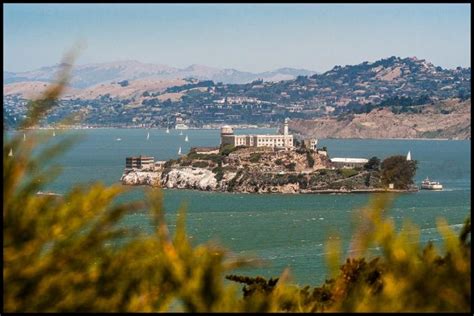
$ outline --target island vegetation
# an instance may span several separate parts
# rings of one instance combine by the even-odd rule
[[[191,189],[210,191],[250,193],[314,193],[353,192],[383,192],[393,190],[414,191],[413,179],[415,175],[417,162],[413,160],[407,161],[404,156],[396,156],[388,157],[382,163],[378,157],[373,157],[364,165],[353,167],[336,167],[327,156],[327,147],[322,151],[306,148],[303,142],[294,142],[300,146],[292,150],[277,150],[266,147],[252,147],[225,145],[220,147],[218,153],[198,153],[196,148],[192,148],[188,154],[175,159],[168,160],[164,165],[164,169],[153,171],[143,172],[139,170],[127,170],[122,177],[122,183],[137,185],[146,184],[168,188]]]

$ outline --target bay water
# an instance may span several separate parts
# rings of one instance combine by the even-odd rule
[[[241,269],[230,273],[252,276],[277,277],[289,267],[293,282],[302,285],[320,285],[328,276],[325,245],[329,237],[337,235],[341,239],[345,255],[351,255],[347,251],[361,215],[361,208],[367,205],[371,194],[314,194],[296,195],[274,194],[238,194],[166,189],[164,193],[165,217],[172,232],[175,226],[177,211],[180,205],[186,205],[187,229],[193,243],[216,242],[228,249],[230,256],[244,256],[263,260],[264,266]],[[382,159],[392,155],[406,155],[410,150],[412,159],[419,161],[415,181],[418,186],[425,177],[441,182],[445,188],[442,192],[426,191],[398,194],[386,216],[392,217],[398,230],[405,219],[417,225],[421,231],[421,241],[424,245],[430,240],[442,248],[442,240],[436,229],[436,220],[441,217],[445,218],[451,227],[458,231],[471,210],[471,162],[471,141],[423,140],[370,140],[348,139],[319,139],[318,147],[326,146],[330,157],[368,158],[376,156]],[[63,173],[45,190],[63,194],[77,184],[88,184],[98,181],[108,185],[118,183],[122,174],[127,156],[146,155],[154,156],[156,160],[165,160],[178,157],[179,146],[185,154],[193,146],[218,146],[220,139],[219,130],[182,130],[171,130],[168,135],[163,129],[86,129],[80,130],[56,131],[56,140],[67,134],[79,134],[83,139],[57,160],[63,166]],[[126,215],[123,225],[152,233],[154,229],[146,210]],[[122,200],[144,199],[144,193],[149,187],[132,187]],[[276,134],[276,129],[237,129],[236,134]],[[52,131],[42,130],[27,133],[52,133]],[[184,142],[187,134],[190,141]]]

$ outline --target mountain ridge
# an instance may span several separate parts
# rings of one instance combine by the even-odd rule
[[[264,80],[278,77],[291,79],[295,78],[299,75],[311,75],[316,73],[315,71],[286,67],[264,72],[256,73],[238,70],[231,68],[220,68],[197,64],[193,64],[183,68],[179,68],[161,64],[145,63],[135,60],[121,60],[117,61],[100,63],[92,63],[75,66],[72,75],[71,86],[75,88],[87,88],[102,83],[114,81],[144,79],[148,78],[165,79],[176,79],[193,78],[201,80],[212,80],[216,82],[231,83],[245,83],[260,79]],[[51,65],[28,71],[19,72],[5,71],[3,73],[4,84],[29,81],[36,81],[51,82],[54,78],[55,73],[59,70],[60,64]]]

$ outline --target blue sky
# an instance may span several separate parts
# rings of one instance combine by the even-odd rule
[[[401,4],[341,4],[335,5],[321,4],[154,4],[4,4],[4,71],[25,71],[58,63],[65,52],[78,42],[83,42],[84,47],[76,64],[125,60],[135,60],[178,67],[184,67],[194,64],[256,72],[271,70],[282,67],[303,68],[323,72],[336,65],[356,64],[396,55],[402,57],[415,56],[446,68],[452,68],[457,66],[470,67],[470,4],[419,4],[415,5]]]

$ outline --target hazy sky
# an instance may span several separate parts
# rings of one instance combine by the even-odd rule
[[[289,4],[117,4],[4,4],[4,71],[25,71],[58,63],[65,52],[81,39],[86,45],[78,59],[77,64],[123,60],[135,60],[178,67],[184,67],[195,64],[257,72],[284,67],[304,68],[321,72],[328,70],[335,65],[355,64],[392,56],[408,57],[413,56],[430,61],[445,68],[470,66],[470,4],[464,4],[404,4],[356,4],[352,5],[306,4],[293,5]]]

